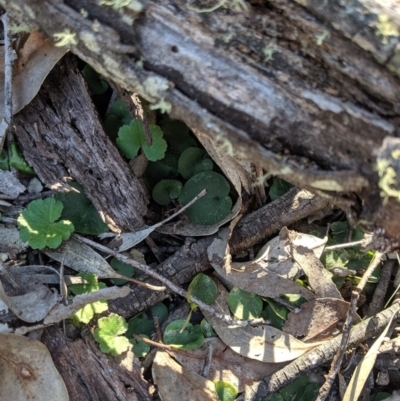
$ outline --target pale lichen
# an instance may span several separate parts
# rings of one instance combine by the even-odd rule
[[[271,41],[262,51],[264,56],[264,62],[268,62],[272,60],[273,60],[273,56],[276,52],[277,50],[277,46],[275,41]]]
[[[150,105],[150,110],[158,110],[162,113],[170,113],[172,108],[172,104],[164,99],[163,97],[160,101],[154,104]]]
[[[222,151],[224,151],[227,155],[232,157],[235,155],[234,152],[234,148],[230,140],[224,136],[220,134],[217,134],[215,138],[215,141],[220,144],[219,145],[218,148]]]
[[[383,44],[387,44],[390,36],[399,36],[399,31],[397,25],[393,22],[391,21],[389,16],[385,14],[379,14],[378,16],[378,20],[372,25],[376,27],[377,32],[376,33],[377,35],[380,39]]]
[[[188,6],[189,9],[198,13],[201,13],[212,12],[222,7],[225,7],[237,12],[243,11],[247,11],[249,9],[249,5],[243,0],[222,0],[210,8],[207,8],[201,9],[190,6]]]
[[[316,35],[317,43],[317,45],[320,46],[323,44],[324,40],[330,36],[330,32],[327,30],[323,30],[322,34]]]
[[[55,33],[53,36],[55,40],[56,41],[55,46],[60,47],[65,47],[63,46],[69,47],[75,45],[77,45],[78,41],[76,37],[76,33],[71,32],[68,28],[64,32]]]

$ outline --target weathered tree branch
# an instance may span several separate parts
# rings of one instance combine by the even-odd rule
[[[237,153],[258,161],[269,173],[277,175],[299,186],[334,198],[336,202],[353,207],[366,226],[383,228],[388,236],[397,241],[400,236],[400,205],[395,196],[381,197],[382,176],[377,173],[377,153],[384,139],[398,136],[397,120],[399,112],[400,88],[398,61],[399,38],[381,27],[383,22],[396,27],[400,14],[370,0],[342,6],[342,2],[297,1],[308,7],[310,11],[289,0],[254,0],[248,12],[234,12],[228,9],[220,9],[212,13],[199,14],[189,9],[187,0],[148,1],[139,14],[128,7],[119,10],[99,5],[93,0],[38,0],[30,2],[0,0],[0,4],[16,19],[29,26],[37,26],[51,37],[63,30],[75,34],[71,50],[94,67],[106,77],[167,109],[171,107],[171,116],[182,119],[190,126],[231,142]]]

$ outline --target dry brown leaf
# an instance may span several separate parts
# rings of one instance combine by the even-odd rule
[[[49,352],[45,346],[40,342],[29,338],[11,334],[1,333],[0,338],[0,399],[14,401],[39,400],[46,400],[69,401],[68,392],[62,379],[55,367]]]
[[[231,326],[202,309],[203,313],[223,342],[236,352],[243,356],[260,361],[275,363],[289,361],[295,359],[311,349],[318,345],[318,343],[307,344],[290,335],[270,326],[251,327],[253,326],[241,327]],[[215,302],[211,306],[219,312],[226,314],[230,314],[227,302],[228,293],[222,285],[218,282],[218,296]]]
[[[301,268],[293,259],[291,253],[291,245],[302,246],[311,249],[318,259],[322,254],[326,240],[307,234],[299,233],[291,231],[292,242],[287,244],[280,237],[280,235],[267,242],[261,249],[253,261],[245,262],[232,262],[232,268],[238,270],[242,270],[246,269],[248,273],[249,269],[266,268],[270,271],[278,274],[283,277],[292,279],[299,276],[302,273]],[[280,231],[283,232],[288,229],[284,228]]]
[[[349,307],[349,303],[336,298],[319,298],[307,302],[302,305],[299,311],[294,311],[290,312],[283,328],[283,331],[296,337],[304,337],[302,341],[317,341],[328,340],[336,329],[339,322],[346,317]]]
[[[315,294],[291,280],[283,277],[276,273],[256,264],[242,272],[238,272],[233,269],[233,265],[230,273],[226,274],[226,263],[230,263],[230,256],[227,252],[229,233],[229,228],[225,228],[220,230],[217,237],[207,249],[208,259],[221,280],[229,283],[242,289],[256,294],[261,296],[274,298],[286,294],[301,294],[305,299],[309,300],[315,298]]]
[[[319,259],[315,255],[312,250],[310,250],[302,246],[292,246],[292,254],[294,259],[299,265],[306,275],[310,286],[318,297],[325,298],[332,298],[343,299],[335,284],[332,280],[332,274],[327,270]]]
[[[219,401],[215,391],[215,387],[213,382],[203,377],[184,368],[179,364],[170,356],[165,351],[157,351],[152,368],[153,378],[163,401],[175,401],[179,400],[202,401]]]
[[[46,286],[40,284],[35,286],[36,287],[35,291],[29,292],[23,295],[15,296],[8,296],[5,292],[2,284],[0,281],[0,297],[13,313],[25,322],[34,323],[44,319],[57,302],[58,300],[58,293],[52,291]]]
[[[207,379],[214,381],[220,380],[228,382],[238,389],[239,392],[244,391],[245,386],[251,386],[254,382],[259,381],[283,367],[284,363],[268,363],[246,358],[234,352],[228,347],[218,338],[210,338],[205,340],[204,345],[199,349],[184,353],[174,352],[168,351],[184,368],[200,375],[202,373],[208,345],[212,347],[212,361]]]
[[[13,72],[13,114],[15,114],[27,105],[34,97],[38,92],[45,78],[55,65],[68,50],[66,47],[56,47],[52,41],[38,32],[32,32],[21,49],[17,49],[18,60],[15,62]],[[4,65],[0,66],[0,122],[4,117]],[[0,59],[4,61],[4,55],[0,53]]]

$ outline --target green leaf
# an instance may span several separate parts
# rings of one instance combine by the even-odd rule
[[[98,342],[100,346],[100,350],[104,353],[110,353],[115,356],[120,355],[128,349],[130,343],[128,339],[124,336],[122,336],[127,330],[128,325],[123,317],[113,313],[111,313],[108,317],[100,318],[98,321],[98,328],[95,329],[94,334],[94,339]]]
[[[287,319],[288,309],[284,306],[279,304],[268,298],[264,298],[268,304],[264,310],[262,311],[261,316],[265,319],[271,321],[271,325],[281,331]]]
[[[202,332],[205,338],[219,337],[218,336],[217,334],[209,322],[204,318],[201,322],[200,325]]]
[[[125,104],[122,99],[118,99],[113,103],[109,109],[109,112],[107,116],[104,121],[105,130],[110,137],[114,140],[116,140],[118,136],[118,132],[120,128],[124,125],[129,125],[132,120],[132,116],[129,110]]]
[[[182,177],[186,179],[190,178],[194,175],[201,172],[206,171],[211,171],[213,168],[213,163],[205,150],[195,147],[190,147],[183,151],[179,159],[178,166],[178,170]]]
[[[199,325],[193,325],[189,322],[181,334],[180,332],[185,323],[185,320],[177,320],[170,323],[166,328],[163,337],[163,342],[178,348],[186,350],[192,350],[200,348],[204,342],[204,337],[202,333],[201,329]]]
[[[82,70],[82,74],[88,86],[91,93],[95,95],[100,95],[104,93],[108,88],[108,83],[103,79],[101,77],[91,66],[87,64]]]
[[[132,350],[135,356],[139,358],[141,357],[145,357],[150,350],[150,345],[142,341],[141,341],[134,338],[130,340],[130,341],[133,346]],[[142,337],[149,338],[147,335],[142,335]]]
[[[142,148],[148,160],[155,161],[162,159],[164,157],[167,147],[167,143],[163,138],[163,134],[159,126],[154,125],[150,125],[149,129],[152,136],[152,143],[149,147],[147,143],[146,136],[141,121],[138,119],[133,119],[128,126],[126,125],[120,128],[118,133],[117,144],[121,151],[127,158],[132,159],[137,156],[140,148]]]
[[[72,191],[68,193],[61,193],[56,195],[55,199],[62,202],[64,206],[61,216],[61,218],[72,222],[76,232],[92,235],[97,235],[109,231],[108,227],[102,220],[99,213],[87,197],[84,191],[83,186],[76,182],[74,182],[69,184],[79,192]]]
[[[311,383],[308,374],[306,374],[297,379],[293,382],[281,389],[279,393],[282,397],[284,401],[315,401],[318,395],[318,391],[321,385],[317,383]],[[269,401],[270,398],[266,399]]]
[[[278,393],[276,393],[271,395],[265,400],[268,401],[285,401],[282,396]]]
[[[237,389],[234,386],[227,382],[219,381],[214,381],[215,389],[216,392],[219,399],[219,400],[224,401],[233,401],[237,398],[238,393]]]
[[[275,178],[273,179],[273,183],[271,186],[269,190],[269,194],[271,201],[273,201],[277,199],[283,195],[290,190],[293,186],[293,185],[279,178]]]
[[[164,137],[167,142],[169,148],[173,150],[175,154],[179,155],[186,149],[190,147],[196,147],[197,144],[193,137],[189,133],[189,129],[186,124],[181,121],[177,120],[173,120],[166,116],[160,123],[160,127],[164,133]]]
[[[180,181],[176,180],[168,179],[164,179],[157,183],[153,189],[152,194],[153,199],[160,205],[166,206],[170,203],[172,199],[177,199],[182,189],[182,185]]]
[[[169,313],[167,308],[164,303],[160,302],[151,307],[151,314],[153,317],[153,318],[157,317],[158,319],[159,324],[162,324],[168,317]]]
[[[135,268],[131,265],[122,262],[115,258],[112,258],[110,262],[111,267],[117,272],[127,277],[133,277],[135,272]],[[113,278],[109,280],[115,285],[123,285],[129,282],[128,281],[123,279],[116,278]]]
[[[34,174],[34,170],[28,165],[20,150],[15,142],[12,142],[10,145],[11,156],[9,160],[9,164],[10,166],[15,168],[20,171],[29,174]]]
[[[61,244],[62,240],[67,240],[75,229],[71,221],[63,220],[56,222],[60,217],[63,208],[63,204],[53,198],[48,198],[44,200],[36,200],[29,203],[27,209],[18,217],[17,221],[20,228],[20,239],[25,242],[28,241],[30,245],[33,249],[42,249],[47,246],[51,248],[56,248]]]
[[[228,298],[228,304],[229,308],[236,318],[244,320],[258,318],[262,312],[263,306],[263,302],[261,298],[257,295],[240,289],[235,286],[230,292]]]
[[[208,276],[202,273],[198,273],[189,285],[188,289],[191,290],[191,294],[207,304],[213,303],[217,297],[218,293],[217,286],[214,280]]]
[[[232,206],[232,200],[228,195],[230,191],[230,186],[228,181],[220,174],[210,171],[197,174],[187,181],[178,199],[183,206],[188,203],[204,189],[207,189],[207,194],[198,200],[191,206],[185,212],[192,222],[203,225],[213,225],[221,221],[230,213]]]
[[[132,338],[134,334],[145,335],[150,336],[152,332],[153,332],[155,328],[153,320],[150,320],[145,312],[141,312],[133,317],[128,322],[128,329],[126,333],[126,337]]]
[[[99,301],[86,305],[81,309],[71,316],[79,321],[79,322],[87,324],[93,318],[94,314],[98,314],[108,310],[108,303],[105,299],[104,301]],[[98,283],[97,276],[93,274],[79,273],[78,276],[86,280],[89,284],[74,284],[69,286],[70,291],[76,295],[88,294],[88,293],[97,291],[107,286],[103,283]]]

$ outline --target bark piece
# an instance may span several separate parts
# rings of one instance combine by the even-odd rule
[[[23,149],[25,157],[43,182],[52,189],[68,189],[64,178],[70,175],[84,186],[87,195],[94,205],[104,216],[106,221],[114,231],[123,230],[131,231],[143,226],[142,216],[146,213],[146,200],[140,184],[121,157],[118,151],[105,134],[93,105],[82,77],[72,57],[67,57],[59,63],[49,75],[37,97],[21,112],[14,117],[17,127],[16,132]]]
[[[133,358],[133,354],[129,351],[124,363],[102,353],[99,349],[89,331],[82,332],[82,338],[71,342],[56,326],[45,329],[42,340],[49,350],[57,368],[63,378],[69,393],[70,401],[151,401],[147,384],[142,378],[138,361]]]

